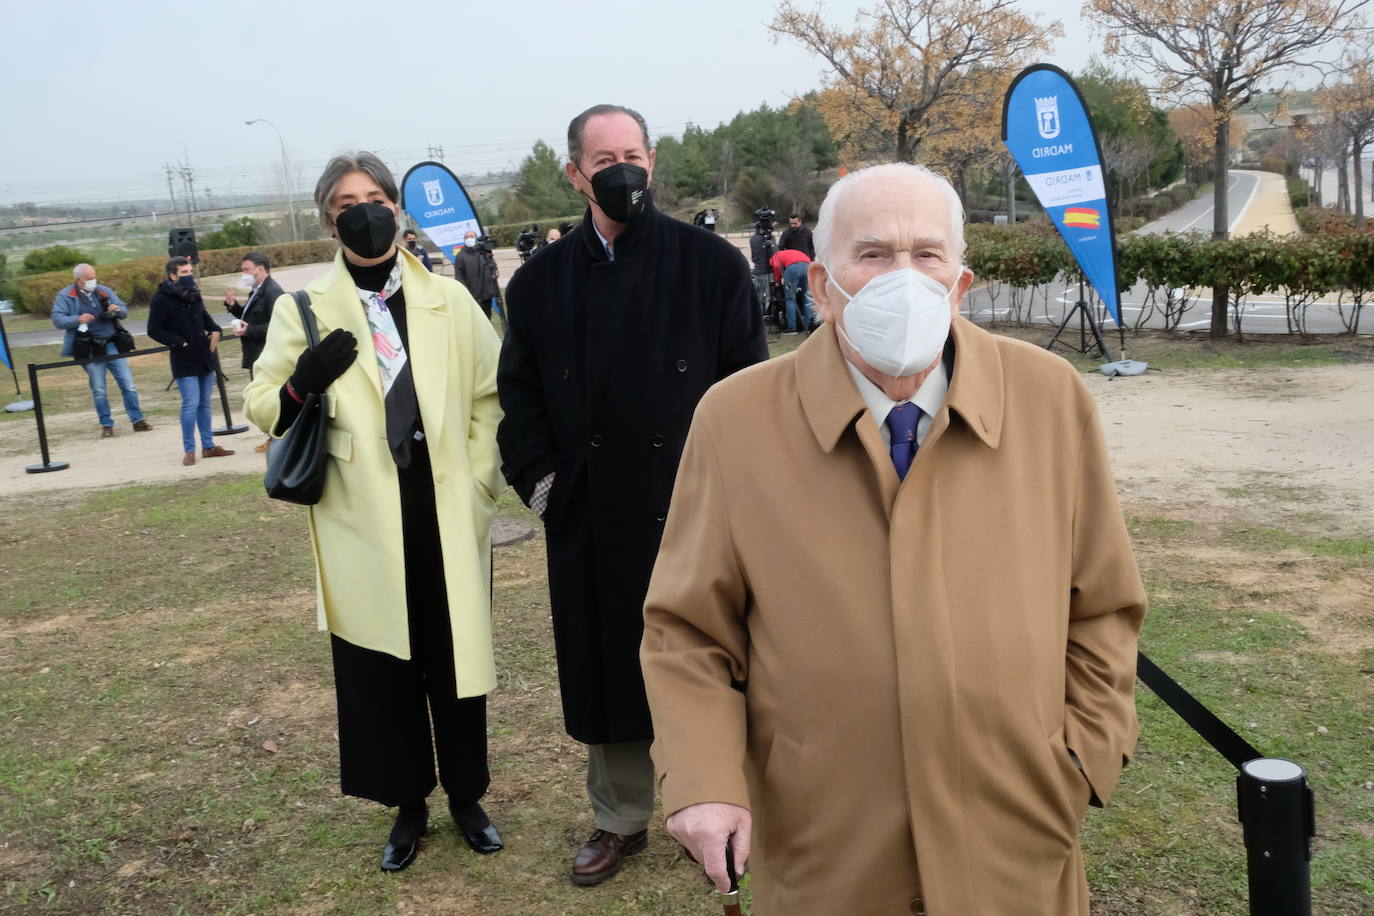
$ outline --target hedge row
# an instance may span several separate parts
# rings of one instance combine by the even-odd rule
[[[238,273],[244,254],[257,250],[267,255],[274,268],[332,260],[338,247],[331,239],[201,251],[197,273],[203,277]],[[133,306],[147,305],[155,289],[165,276],[166,257],[153,257],[96,267],[100,283],[111,287],[122,300]],[[58,291],[73,281],[70,271],[64,270],[22,277],[15,282],[15,308],[22,312],[44,313],[49,309]]]

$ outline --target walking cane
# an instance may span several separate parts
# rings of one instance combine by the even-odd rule
[[[739,901],[739,894],[738,877],[735,869],[733,848],[727,839],[726,852],[726,868],[730,883],[730,891],[723,893],[717,892],[721,898],[724,916],[743,916]]]

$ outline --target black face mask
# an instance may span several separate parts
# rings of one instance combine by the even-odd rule
[[[589,179],[595,196],[595,201],[608,218],[619,223],[630,223],[643,213],[647,201],[648,173],[644,168],[627,162],[619,162],[601,170]]]
[[[396,216],[390,208],[378,202],[367,202],[344,209],[336,218],[336,230],[340,242],[357,256],[368,259],[378,258],[386,254],[393,246],[397,228]]]
[[[183,289],[190,291],[194,291],[197,287],[194,276],[188,275],[176,277],[176,284]]]

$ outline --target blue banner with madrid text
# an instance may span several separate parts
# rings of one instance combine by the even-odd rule
[[[1070,75],[1053,65],[1037,64],[1024,69],[1012,82],[1004,99],[1002,139],[1038,199],[1117,325],[1121,325],[1115,241],[1099,144],[1085,103]]]
[[[403,208],[450,262],[454,262],[457,249],[462,247],[465,233],[472,230],[479,236],[484,234],[472,203],[458,178],[445,166],[440,163],[429,161],[417,164],[407,172],[402,182]]]

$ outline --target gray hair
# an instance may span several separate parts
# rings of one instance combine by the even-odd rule
[[[951,238],[953,242],[953,252],[961,264],[966,247],[963,230],[964,209],[956,191],[945,177],[920,164],[890,163],[857,170],[841,178],[831,185],[821,205],[813,236],[816,260],[828,263],[829,247],[835,213],[843,199],[860,184],[872,180],[889,178],[908,179],[919,178],[929,181],[944,192],[948,198],[951,217]]]
[[[643,116],[636,111],[627,107],[609,104],[599,104],[589,108],[578,115],[570,122],[567,135],[569,160],[580,166],[580,161],[583,150],[582,144],[585,127],[588,120],[595,116],[615,114],[624,114],[632,118],[640,128],[646,152],[651,148],[647,124]]]
[[[399,203],[399,190],[392,172],[376,154],[366,151],[356,151],[337,155],[329,161],[317,183],[314,194],[314,199],[322,226],[328,231],[335,229],[328,210],[338,185],[346,175],[356,172],[361,172],[369,176],[380,188],[391,203]]]
[[[89,270],[95,274],[95,270],[93,266],[87,263],[79,263],[72,268],[72,272],[74,279],[80,279],[82,274],[85,270]]]

